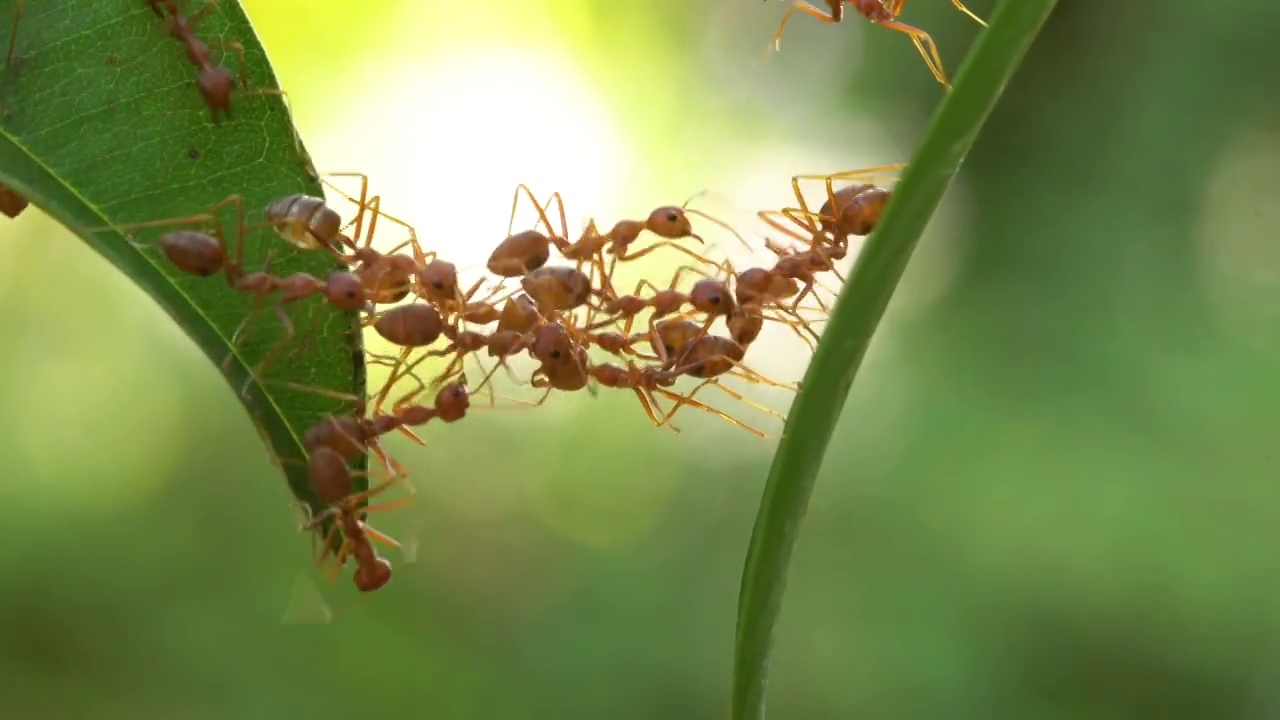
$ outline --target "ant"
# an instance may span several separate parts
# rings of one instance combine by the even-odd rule
[[[355,415],[329,416],[307,429],[303,436],[303,444],[310,452],[322,446],[337,453],[347,460],[354,460],[372,450],[388,473],[403,474],[402,466],[381,448],[378,438],[397,430],[420,446],[426,443],[410,428],[423,425],[435,419],[449,424],[464,418],[470,407],[470,396],[464,375],[459,381],[447,384],[438,390],[431,406],[410,404],[426,386],[421,386],[397,400],[391,413],[377,411],[365,418],[365,399],[339,392],[277,380],[275,384],[297,390],[310,392],[355,403],[357,407]]]
[[[272,304],[272,308],[285,333],[257,364],[242,389],[242,394],[247,394],[250,383],[296,335],[293,323],[284,309],[285,305],[319,294],[335,310],[341,312],[354,312],[370,309],[363,283],[357,275],[344,271],[331,272],[323,281],[307,273],[298,272],[280,278],[270,273],[271,254],[267,253],[262,270],[241,275],[232,285],[235,290],[249,295],[253,301],[253,307],[231,336],[231,344],[235,346],[264,301],[272,294],[279,293]]]
[[[325,250],[346,266],[359,265],[355,272],[361,279],[372,301],[379,303],[394,303],[404,298],[408,293],[417,265],[411,257],[398,255],[386,256],[369,247],[357,247],[364,208],[353,222],[357,227],[355,240],[343,233],[349,226],[343,226],[340,214],[326,203],[324,199],[304,194],[291,194],[272,201],[264,210],[266,220],[281,238],[292,245],[304,250]],[[354,252],[350,255],[343,255],[337,248],[344,245]],[[376,218],[378,197],[373,199],[373,208]],[[373,228],[370,224],[370,243]]]
[[[466,356],[473,356],[484,375],[482,382],[475,387],[477,393],[485,386],[492,375],[500,367],[505,368],[513,382],[520,383],[505,360],[528,346],[531,341],[532,333],[500,325],[496,331],[487,334],[446,325],[441,330],[450,343],[442,349],[427,352],[398,371],[393,371],[378,396],[376,408],[380,407],[390,390],[399,379],[408,376],[413,377],[420,387],[424,385],[414,372],[419,365],[431,358],[454,356],[446,368],[430,382],[435,386],[461,372]],[[482,350],[487,350],[489,355],[498,361],[492,370],[487,370],[476,355]],[[490,405],[496,404],[496,396],[490,391]]]
[[[611,316],[608,320],[588,325],[585,330],[590,331],[614,324],[621,319],[626,319],[621,334],[626,337],[630,334],[635,317],[645,309],[653,309],[649,321],[650,337],[654,337],[654,325],[664,317],[678,312],[686,303],[694,309],[685,315],[704,314],[706,318],[703,329],[709,328],[717,317],[729,315],[735,308],[734,296],[725,282],[710,278],[698,280],[688,293],[675,290],[682,275],[687,272],[704,273],[701,269],[690,266],[681,266],[675,271],[667,288],[663,289],[644,279],[640,280],[632,294],[620,296],[606,303],[602,312]],[[669,361],[660,344],[654,347],[660,360],[665,364]],[[646,286],[655,292],[646,298],[640,294]]]
[[[210,229],[212,233],[202,230],[180,230],[160,235],[155,242],[168,261],[180,271],[200,277],[208,277],[222,271],[233,288],[242,277],[243,249],[242,240],[247,227],[243,220],[243,203],[240,195],[231,195],[208,208],[205,212],[185,218],[173,218],[115,226],[111,228],[92,228],[88,232],[104,229],[126,231],[154,227],[199,226]],[[233,259],[229,253],[222,223],[214,214],[218,209],[233,204],[236,209],[237,248]],[[125,240],[140,251],[147,244],[137,242],[127,234]]]
[[[7,186],[0,184],[0,212],[12,219],[16,219],[29,205],[29,201],[22,195]]]
[[[329,577],[330,583],[334,580],[338,569],[344,565],[349,552],[358,566],[352,581],[361,592],[369,592],[379,589],[390,580],[393,571],[390,562],[379,557],[371,541],[376,541],[399,550],[399,542],[372,528],[360,519],[360,515],[396,509],[412,501],[412,485],[407,483],[404,475],[396,475],[381,484],[359,493],[352,493],[352,477],[368,474],[351,470],[342,455],[329,447],[319,446],[311,450],[308,466],[309,481],[318,499],[327,509],[304,524],[302,530],[314,530],[327,520],[336,516],[337,522],[332,525],[323,539],[317,563],[323,565],[332,548],[335,533],[341,531],[343,540],[335,555],[335,563]],[[359,504],[402,482],[410,489],[410,496],[379,505],[361,508]]]
[[[170,34],[184,46],[187,58],[198,69],[197,85],[205,103],[210,109],[213,121],[218,122],[220,112],[229,118],[231,114],[231,95],[236,85],[234,76],[228,68],[213,63],[209,46],[195,35],[195,21],[209,14],[215,5],[214,0],[208,0],[194,18],[188,18],[179,11],[174,0],[147,0],[153,11],[166,22]],[[235,52],[238,56],[241,88],[248,88],[244,49],[237,41],[218,41],[218,44]],[[252,93],[286,96],[281,89],[256,89]]]
[[[803,0],[791,0],[791,5],[782,17],[771,41],[772,48],[777,51],[786,24],[792,14],[797,10],[809,15],[822,22],[833,24],[841,22],[843,18],[843,5],[847,3],[869,22],[908,35],[924,59],[935,79],[947,89],[952,89],[942,69],[942,63],[934,43],[928,34],[918,28],[896,21],[906,0],[824,0],[829,9],[825,12]],[[954,6],[984,27],[986,23],[957,0],[950,0]]]
[[[340,261],[349,264],[362,263],[357,271],[370,287],[371,294],[382,295],[377,301],[396,302],[404,296],[400,293],[406,288],[437,307],[447,320],[455,315],[490,318],[498,313],[491,303],[501,290],[499,285],[486,299],[471,302],[486,280],[482,278],[464,292],[460,288],[457,266],[439,258],[436,252],[423,250],[411,225],[382,211],[379,197],[367,198],[367,176],[361,173],[341,172],[326,175],[360,177],[361,193],[358,199],[325,181],[332,190],[360,208],[354,221],[355,237],[359,239],[365,211],[372,211],[372,216],[364,244],[357,248],[353,242],[346,242],[354,250],[351,255],[345,256],[333,251]],[[380,216],[406,229],[409,238],[384,254],[371,247],[374,229]],[[413,256],[399,253],[408,246]]]
[[[712,264],[710,260],[674,241],[687,238],[706,244],[701,236],[694,233],[688,215],[697,215],[733,232],[744,245],[750,247],[742,237],[726,223],[700,210],[688,208],[689,203],[703,193],[696,194],[680,206],[665,206],[654,209],[645,220],[621,220],[606,233],[600,233],[594,220],[589,221],[578,241],[571,243],[567,240],[567,223],[562,199],[558,192],[552,194],[547,204],[556,203],[560,224],[560,234],[556,231],[546,213],[527,186],[520,184],[516,188],[508,233],[513,224],[521,193],[533,203],[541,224],[549,233],[545,235],[535,229],[508,236],[492,253],[487,264],[489,270],[498,276],[513,277],[525,275],[542,267],[549,257],[550,246],[554,245],[566,259],[576,261],[578,268],[590,261],[593,272],[599,271],[607,288],[612,275],[612,266],[606,274],[603,261],[605,253],[611,255],[615,263],[636,260],[664,247],[675,249],[703,263]],[[628,249],[645,230],[659,236],[660,241],[649,247],[629,253]]]
[[[772,227],[794,238],[812,245],[827,245],[847,249],[849,236],[866,236],[874,230],[893,191],[877,186],[874,181],[876,175],[903,169],[905,163],[885,166],[839,172],[828,175],[798,175],[792,177],[792,189],[800,207],[760,211],[758,217]],[[811,211],[800,188],[800,180],[823,180],[828,197],[817,213]],[[809,237],[797,235],[795,231],[776,220],[779,216],[806,231]],[[834,180],[868,180],[848,185],[838,190],[834,189]]]

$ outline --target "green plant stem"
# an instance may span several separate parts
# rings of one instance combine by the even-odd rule
[[[745,563],[739,600],[732,706],[733,720],[755,720],[764,717],[766,684],[774,627],[780,611],[790,559],[822,460],[856,374],[880,320],[923,231],[988,116],[1054,6],[1057,0],[1002,0],[957,74],[953,90],[943,100],[918,151],[910,162],[876,231],[869,237],[838,300],[791,411],[763,493]]]

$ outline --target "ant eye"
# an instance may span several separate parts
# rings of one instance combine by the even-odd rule
[[[677,212],[673,210],[667,214],[667,221],[673,223],[677,222],[680,216]]]
[[[559,359],[561,355],[560,351],[556,350],[554,350],[550,353],[550,357],[553,359]]]
[[[709,301],[713,304],[719,304],[721,300],[720,295],[714,295],[709,297]]]
[[[437,280],[432,283],[433,287],[437,290],[443,290],[445,284],[441,281]]]

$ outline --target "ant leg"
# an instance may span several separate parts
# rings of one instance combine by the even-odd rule
[[[948,90],[952,89],[943,71],[943,66],[935,44],[927,33],[915,27],[895,21],[885,21],[878,24],[886,28],[904,33],[911,37],[913,43],[924,59],[935,79]]]
[[[357,241],[361,236],[363,224],[363,218],[367,208],[368,188],[369,180],[367,175],[363,173],[347,171],[327,172],[322,175],[330,177],[359,177],[361,187],[359,199],[355,201],[359,209],[354,219],[343,228],[344,231],[354,225],[355,229],[353,241]],[[322,177],[323,184],[348,199],[352,199],[340,190],[334,183]]]
[[[274,344],[252,369],[241,390],[242,397],[247,397],[249,388],[252,383],[259,380],[261,375],[271,360],[293,340],[296,334],[293,323],[280,303],[275,303],[272,308],[284,331],[283,337]]]
[[[776,438],[740,421],[724,412],[696,400],[692,399],[692,395],[706,385],[713,383],[714,379],[706,381],[688,395],[682,395],[657,387],[656,392],[674,401],[676,405],[665,415],[660,424],[669,424],[672,418],[681,407],[693,407],[717,416],[763,439]]]
[[[664,425],[672,431],[676,433],[680,432],[678,428],[671,424],[662,422],[659,418],[660,415],[665,416],[665,414],[658,405],[655,398],[646,390],[639,387],[633,387],[632,390],[639,401],[644,412],[655,427],[663,427]]]
[[[397,485],[404,485],[407,494],[399,499],[374,505],[368,505],[359,511],[366,517],[370,514],[389,511],[412,504],[416,495],[416,490],[404,468],[396,462],[396,471],[384,481],[356,495],[349,496],[342,502],[349,503],[354,508],[354,503],[368,500],[389,490]]]
[[[733,398],[751,407],[778,418],[785,421],[786,415],[773,409],[755,402],[749,399],[740,393],[718,382],[710,382],[708,383]]]
[[[960,0],[951,0],[951,2],[956,8],[976,22],[984,28],[988,27],[987,23],[964,5]],[[891,11],[894,16],[898,15],[905,0],[891,0]]]
[[[621,256],[613,255],[617,262],[626,262],[636,260],[664,247],[675,249],[693,258],[709,265],[718,265],[713,261],[696,253],[681,245],[673,241],[663,240],[641,250]]]
[[[383,545],[397,550],[401,549],[401,544],[393,538],[381,532],[362,522],[362,528],[365,533],[370,539]]]
[[[900,170],[906,166],[905,162],[891,165],[843,171],[826,175],[814,174],[804,174],[793,176],[792,181],[793,191],[804,213],[809,216],[821,219],[820,216],[810,211],[805,201],[799,184],[800,180],[823,180],[827,193],[827,198],[834,213],[838,211],[833,184],[833,180],[869,180],[874,181],[876,175]],[[839,218],[830,218],[834,222]]]
[[[542,204],[538,202],[536,198],[525,184],[518,184],[513,195],[513,201],[511,213],[509,221],[508,236],[510,235],[514,225],[514,220],[518,206],[522,191],[533,205],[543,226],[547,229],[549,235],[556,236],[555,230],[546,214],[543,210]],[[559,197],[558,193],[553,193],[553,198],[558,199]],[[561,210],[563,213],[563,206],[561,203]]]
[[[780,40],[787,22],[795,11],[801,11],[822,22],[832,24],[840,22],[841,18],[837,10],[833,10],[829,13],[825,12],[810,4],[801,0],[794,0],[792,4],[783,15],[771,41],[774,52],[780,49]]]
[[[791,208],[780,210],[764,210],[756,212],[759,219],[776,230],[795,240],[812,245],[813,239],[819,232],[819,227],[788,212]],[[809,231],[809,235],[805,236],[782,224],[776,217],[781,217]]]
[[[212,216],[215,211],[227,205],[234,205],[236,212],[236,250],[233,260],[223,235],[221,223],[215,220],[215,235],[219,241],[226,261],[225,268],[228,283],[234,286],[236,280],[243,275],[243,242],[245,231],[243,197],[238,194],[232,194],[208,208],[207,213]]]
[[[684,208],[686,213],[698,216],[710,221],[733,234],[738,241],[748,250],[754,249],[738,231],[726,222],[715,217],[703,211],[689,208]],[[697,236],[692,236],[700,240]]]
[[[15,8],[12,26],[6,59],[5,69],[7,70],[12,63],[15,50],[17,33],[18,27],[23,15],[24,9],[24,0],[17,0]]]

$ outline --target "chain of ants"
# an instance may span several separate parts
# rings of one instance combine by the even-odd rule
[[[119,229],[180,226],[155,238],[155,246],[178,271],[200,277],[223,276],[232,291],[251,297],[253,309],[232,335],[233,347],[264,305],[272,309],[284,332],[251,371],[249,383],[257,379],[296,335],[285,306],[316,295],[337,312],[361,312],[364,325],[401,351],[395,355],[370,354],[369,362],[390,367],[387,380],[371,399],[292,385],[355,402],[356,413],[325,418],[304,432],[310,485],[324,509],[303,526],[310,531],[329,524],[315,560],[323,566],[332,554],[331,574],[352,557],[357,568],[352,580],[361,591],[375,590],[391,579],[391,565],[374,550],[373,542],[396,547],[397,541],[369,527],[362,517],[401,506],[413,499],[404,468],[380,446],[382,437],[397,430],[421,445],[413,429],[434,421],[453,424],[467,415],[472,395],[487,387],[500,366],[514,379],[508,360],[524,353],[537,364],[527,383],[544,391],[538,400],[523,405],[538,407],[555,391],[574,392],[592,385],[631,391],[654,426],[676,429],[670,422],[680,408],[694,406],[765,438],[765,434],[694,398],[699,391],[710,386],[751,405],[745,397],[717,381],[723,377],[794,389],[763,377],[742,362],[767,321],[781,323],[812,344],[818,336],[800,312],[807,297],[826,310],[816,292],[819,274],[831,273],[848,252],[850,239],[871,232],[891,192],[872,183],[856,182],[837,189],[834,181],[896,170],[896,165],[823,177],[828,197],[817,213],[810,210],[800,190],[801,175],[791,181],[800,207],[757,213],[766,224],[796,241],[791,246],[765,240],[774,262],[737,271],[728,261],[717,263],[691,248],[704,240],[693,230],[691,215],[733,228],[688,205],[657,207],[642,220],[622,220],[603,233],[592,220],[572,242],[558,193],[543,207],[525,185],[516,188],[511,221],[522,198],[529,200],[539,217],[538,228],[511,233],[494,248],[485,265],[495,284],[481,297],[487,277],[463,290],[456,265],[421,247],[413,227],[381,210],[379,197],[369,197],[367,178],[360,173],[331,173],[361,179],[359,199],[337,191],[358,207],[350,225],[324,199],[296,193],[268,203],[261,222],[246,223],[243,199],[234,194],[195,216],[133,224]],[[345,267],[322,278],[305,273],[273,275],[268,252],[261,269],[247,270],[243,258],[243,236],[258,228],[270,228],[295,249],[326,253]],[[630,294],[619,293],[611,282],[616,267],[664,249],[681,253],[697,263],[680,267],[665,288],[642,280]],[[352,492],[355,473],[347,464],[372,452],[386,478],[362,492]],[[395,223],[408,237],[385,253],[371,246],[378,219]],[[463,371],[464,360],[483,351],[496,361],[472,389]],[[426,359],[451,357],[444,370],[427,382],[416,371]],[[370,499],[402,483],[410,495],[389,503],[361,507]],[[682,376],[701,381],[691,392],[679,393],[671,389]],[[593,346],[622,361],[593,363],[587,353]],[[391,392],[403,379],[413,388],[388,404]],[[683,275],[702,275],[687,292],[677,289]],[[235,226],[225,228],[217,212],[232,207]],[[646,230],[658,241],[640,249],[633,247]],[[429,388],[438,388],[430,405],[416,401]],[[729,329],[725,336],[710,332],[717,319]],[[557,206],[558,227],[545,209]],[[553,249],[566,262],[549,264]],[[509,281],[518,281],[518,289],[503,290]],[[658,397],[674,403],[663,411]],[[638,317],[650,313],[640,328]]]
[[[529,383],[546,391],[533,406],[541,405],[553,391],[574,392],[593,384],[632,391],[655,426],[667,426],[679,408],[695,406],[763,437],[762,433],[693,398],[698,391],[711,385],[746,403],[746,399],[716,381],[730,374],[755,383],[777,385],[741,363],[767,320],[784,324],[811,344],[818,337],[800,313],[802,300],[816,296],[817,277],[846,256],[850,238],[868,234],[876,223],[890,192],[871,183],[854,183],[835,190],[833,182],[897,168],[887,167],[823,177],[828,199],[815,214],[806,205],[797,176],[792,182],[799,207],[758,213],[766,224],[798,242],[788,247],[766,239],[765,247],[778,258],[772,265],[736,271],[729,262],[716,263],[677,241],[703,241],[692,229],[690,214],[716,219],[683,206],[659,207],[643,220],[623,220],[602,234],[593,222],[571,243],[560,197],[555,193],[544,207],[524,185],[517,188],[511,218],[522,195],[537,209],[541,228],[511,234],[496,247],[485,266],[500,282],[486,297],[475,299],[484,279],[463,292],[455,265],[422,249],[411,226],[384,213],[362,177],[354,232],[348,237],[340,215],[320,198],[291,194],[267,205],[264,223],[245,224],[242,198],[235,194],[194,217],[135,224],[131,228],[179,224],[205,227],[162,234],[156,245],[178,270],[202,277],[223,274],[232,290],[252,297],[255,310],[268,303],[283,327],[283,336],[249,373],[252,383],[296,334],[283,306],[316,295],[337,311],[365,313],[364,324],[402,351],[396,357],[371,355],[370,361],[390,366],[390,374],[367,415],[358,397],[358,413],[328,417],[304,432],[310,486],[326,510],[304,524],[307,531],[329,526],[315,560],[335,572],[351,557],[355,562],[354,585],[367,593],[388,583],[392,565],[375,551],[374,542],[398,548],[396,541],[369,526],[362,517],[405,505],[413,495],[389,503],[366,505],[369,499],[404,481],[404,468],[381,448],[380,437],[396,430],[421,443],[412,429],[435,420],[452,424],[467,415],[471,394],[485,387],[500,366],[514,376],[506,360],[525,352],[538,364]],[[195,67],[197,88],[214,121],[230,113],[236,75],[212,59],[210,45],[196,35],[196,23],[214,7],[211,1],[189,18],[171,0],[145,0]],[[798,10],[828,24],[841,22],[844,3],[871,22],[909,35],[937,81],[949,89],[935,45],[925,32],[896,20],[906,0],[825,0],[828,11],[793,0],[770,43],[776,48],[789,17]],[[328,253],[348,268],[321,279],[302,272],[279,278],[270,272],[270,253],[259,270],[245,271],[242,240],[247,231],[269,226],[296,248]],[[699,264],[681,266],[665,289],[643,280],[631,294],[619,294],[612,285],[613,269],[663,248],[681,252]],[[375,453],[388,477],[364,491],[355,493],[350,460]],[[386,254],[372,248],[373,231],[379,216],[408,230],[408,240]],[[484,351],[497,361],[472,392],[462,372],[463,358]],[[0,211],[12,218],[24,211],[28,200],[12,189],[0,185]],[[414,372],[425,359],[450,356],[452,362],[429,384]],[[227,205],[235,208],[234,252],[215,213]],[[243,47],[232,40],[216,43],[238,55],[240,87],[248,88]],[[17,0],[6,63],[11,65],[24,2]],[[392,388],[402,379],[413,380],[415,388],[384,409]],[[593,346],[625,360],[625,364],[589,362],[588,351]],[[703,382],[683,395],[669,389],[684,375]],[[645,230],[660,241],[639,251],[629,249]],[[685,273],[703,274],[687,293],[676,288]],[[520,291],[499,298],[503,280],[519,279]],[[413,402],[430,386],[438,388],[431,406]],[[414,350],[428,348],[442,338],[448,343],[409,362]],[[573,265],[547,265],[553,249]],[[723,318],[728,335],[710,333],[712,323]],[[636,318],[650,310],[646,328],[634,333]],[[560,221],[558,231],[546,212],[556,204]],[[496,325],[491,332],[463,329],[463,325]],[[235,346],[254,313],[232,334]],[[418,301],[382,310],[412,294]],[[280,89],[258,89],[253,93],[285,95]],[[664,413],[658,396],[675,403]],[[957,0],[951,4],[983,23]],[[577,323],[579,308],[586,308],[586,322]],[[371,216],[361,243],[365,212]]]

